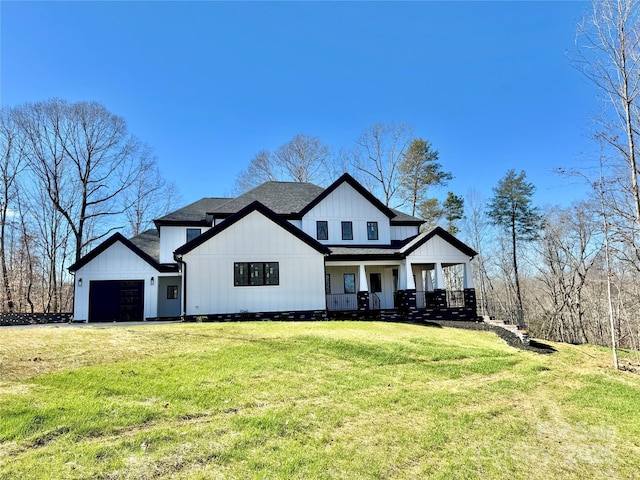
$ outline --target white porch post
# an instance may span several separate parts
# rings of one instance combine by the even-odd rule
[[[445,287],[445,283],[444,274],[442,266],[443,265],[439,262],[435,264],[435,276],[434,289],[444,289]]]
[[[426,280],[425,291],[433,291],[434,289],[431,272],[430,270],[426,270]]]
[[[405,289],[410,290],[408,289],[414,290],[416,289],[412,266],[411,262],[407,258],[404,263],[405,263],[405,269],[404,269],[406,277],[406,282]]]
[[[463,274],[464,282],[464,287],[465,289],[469,289],[474,288],[473,274],[472,267],[470,262],[465,262],[464,267],[464,276]]]
[[[365,268],[364,264],[360,264],[359,267],[359,286],[358,291],[360,292],[367,291],[369,290],[366,275]]]

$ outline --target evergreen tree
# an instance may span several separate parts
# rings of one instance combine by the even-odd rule
[[[411,205],[411,214],[415,215],[416,211],[425,199],[426,189],[431,186],[445,186],[447,182],[453,178],[451,174],[442,170],[442,166],[439,162],[439,152],[432,148],[431,142],[418,138],[413,140],[403,155],[402,161],[398,168],[401,178],[400,186],[403,199]]]
[[[522,312],[523,308],[518,271],[517,255],[519,242],[525,242],[532,241],[538,238],[542,219],[536,207],[532,205],[532,196],[535,191],[535,186],[531,183],[526,181],[526,173],[522,170],[519,175],[511,168],[493,189],[494,195],[488,206],[488,216],[494,225],[508,229],[508,234],[510,235],[513,270],[518,307]]]
[[[459,229],[455,222],[463,218],[464,216],[464,199],[461,197],[456,195],[452,192],[448,192],[447,197],[443,203],[444,215],[447,222],[447,230],[453,235],[458,235]]]

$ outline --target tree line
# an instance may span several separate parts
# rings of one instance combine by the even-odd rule
[[[129,132],[124,119],[110,112],[98,102],[70,102],[55,99],[0,109],[0,239],[1,311],[6,312],[66,312],[72,309],[72,282],[66,268],[80,258],[92,246],[117,229],[134,236],[151,225],[151,220],[171,206],[176,194],[176,188],[162,178],[151,148]]]

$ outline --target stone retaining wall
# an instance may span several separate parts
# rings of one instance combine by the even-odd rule
[[[0,316],[0,326],[30,325],[35,324],[62,323],[67,323],[72,321],[72,313],[2,313]]]

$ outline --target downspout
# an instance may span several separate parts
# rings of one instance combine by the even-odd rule
[[[181,278],[182,276],[182,298],[183,302],[182,309],[182,313],[181,317],[183,322],[186,321],[187,292],[187,264],[183,260],[181,255],[176,255],[174,252],[174,258],[178,263],[182,265],[181,269],[182,273]]]

